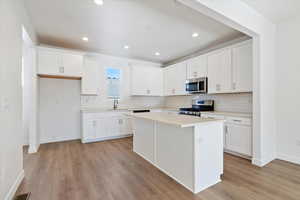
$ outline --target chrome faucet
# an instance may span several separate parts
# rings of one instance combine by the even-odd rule
[[[114,103],[113,108],[115,111],[118,107],[118,99],[114,99]]]

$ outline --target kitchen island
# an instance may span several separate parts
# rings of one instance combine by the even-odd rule
[[[132,114],[134,131],[133,144],[133,151],[138,154],[178,182],[194,193],[198,193],[211,186],[221,181],[220,177],[223,173],[223,120],[203,119],[198,117],[167,113],[142,113],[138,114]]]

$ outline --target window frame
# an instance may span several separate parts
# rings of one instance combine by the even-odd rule
[[[105,73],[106,89],[106,93],[107,99],[116,100],[120,100],[121,98],[121,90],[122,74],[122,69],[118,68],[120,67],[116,67],[110,66],[112,67],[105,67]],[[108,71],[109,69],[118,70],[119,72],[119,95],[117,96],[110,96],[109,93],[109,82]]]

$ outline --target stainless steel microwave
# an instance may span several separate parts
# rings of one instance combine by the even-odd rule
[[[186,91],[189,93],[207,93],[207,77],[203,77],[203,78],[192,79],[188,79],[186,82]]]

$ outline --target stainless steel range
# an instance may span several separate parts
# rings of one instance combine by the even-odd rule
[[[196,116],[201,117],[201,112],[208,111],[214,111],[214,101],[212,100],[204,100],[194,99],[191,108],[180,108],[180,110],[179,114],[188,115]]]

